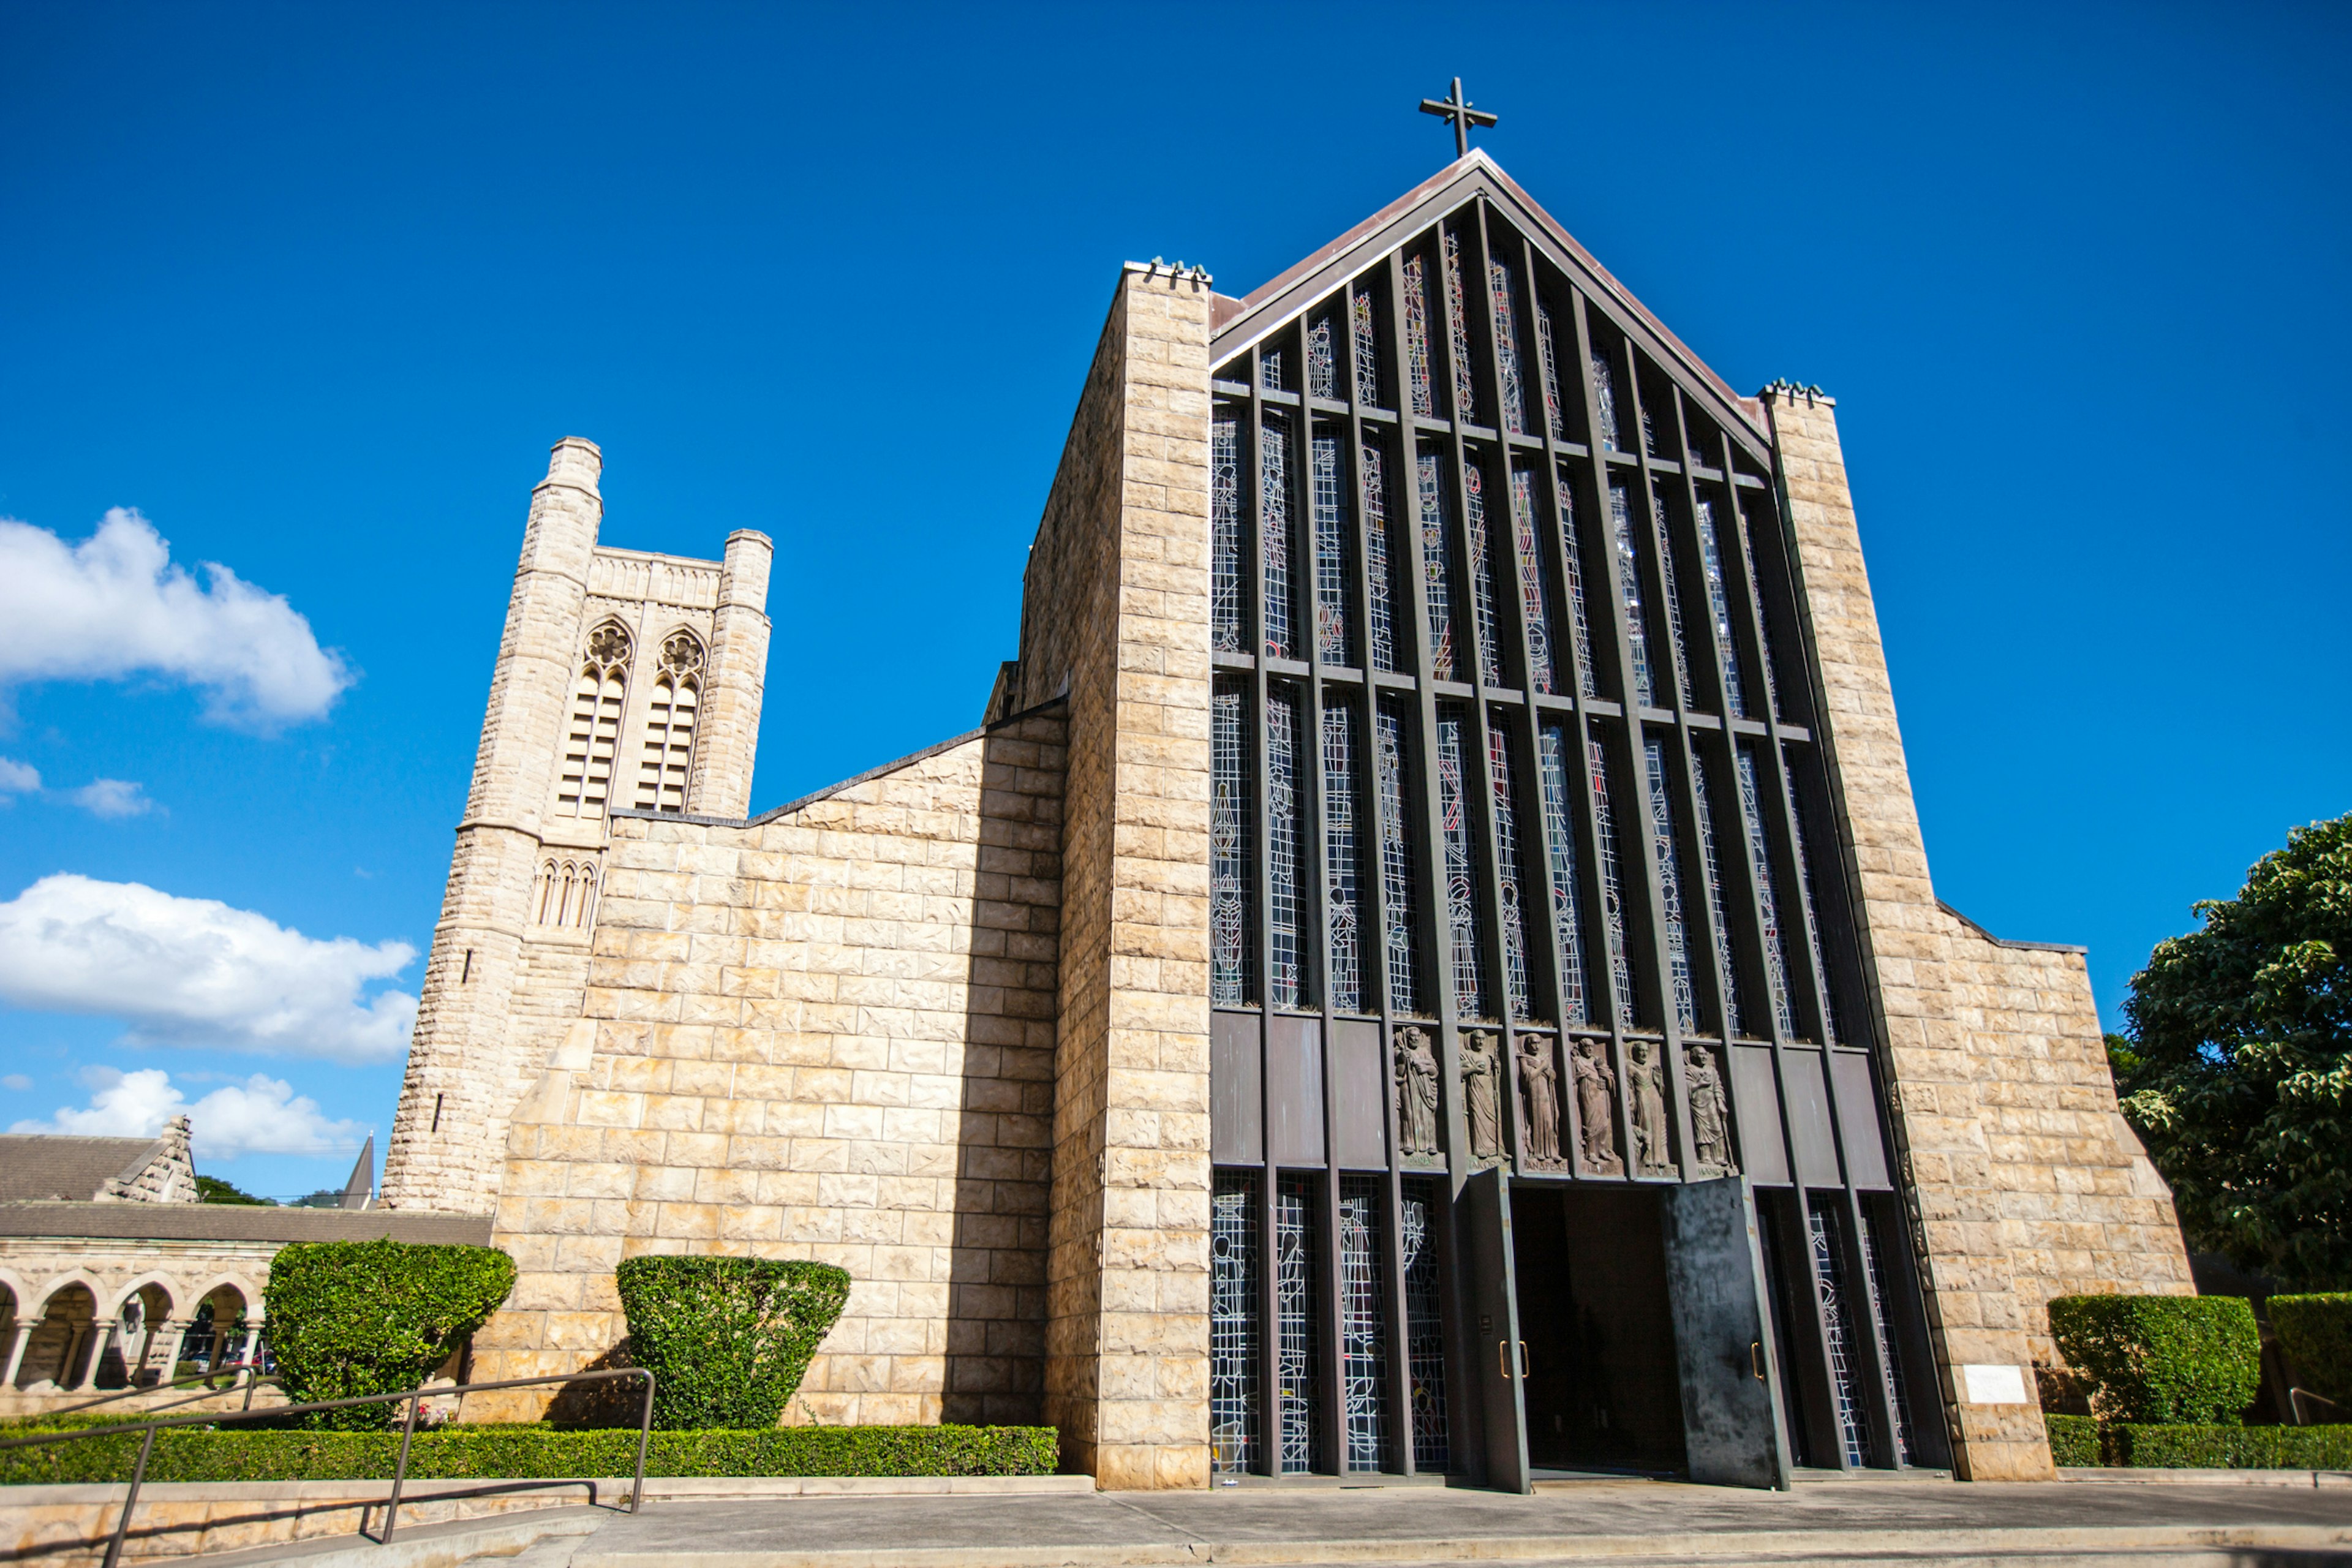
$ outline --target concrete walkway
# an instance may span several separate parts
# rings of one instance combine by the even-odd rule
[[[1511,1563],[1606,1563],[2078,1564],[2352,1565],[2352,1486],[2276,1487],[2054,1483],[2009,1486],[1921,1482],[1806,1487],[1788,1494],[1658,1483],[1597,1480],[1519,1498],[1461,1489],[1243,1489],[1210,1494],[1140,1494],[649,1504],[641,1516],[614,1515],[555,1552],[535,1549],[530,1568],[1095,1568],[1100,1565]]]

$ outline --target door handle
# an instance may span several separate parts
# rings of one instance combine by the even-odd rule
[[[1759,1381],[1767,1381],[1767,1376],[1761,1352],[1760,1341],[1752,1341],[1750,1348],[1753,1375]]]
[[[1518,1342],[1519,1352],[1520,1377],[1523,1381],[1530,1370],[1531,1361],[1528,1350],[1527,1342],[1523,1339]]]
[[[1498,1376],[1507,1382],[1512,1376],[1508,1363],[1509,1341],[1497,1339]]]

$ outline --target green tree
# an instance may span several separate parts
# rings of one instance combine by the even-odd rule
[[[276,1206],[270,1200],[247,1194],[226,1180],[198,1173],[195,1178],[198,1202],[204,1204],[261,1206]]]
[[[2125,1111],[2169,1184],[2191,1244],[2273,1276],[2293,1289],[2352,1287],[2352,815],[2290,831],[2286,847],[2260,860],[2235,899],[2198,902],[2202,929],[2159,943],[2130,987],[2128,1039],[2108,1043]]]

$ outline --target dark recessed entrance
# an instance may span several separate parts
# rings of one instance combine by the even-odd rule
[[[1686,1466],[1680,1380],[1669,1295],[1661,1196],[1655,1190],[1581,1186],[1572,1190],[1518,1184],[1511,1194],[1519,1332],[1525,1341],[1527,1367],[1523,1388],[1529,1464],[1538,1469],[1596,1469],[1681,1474]]]

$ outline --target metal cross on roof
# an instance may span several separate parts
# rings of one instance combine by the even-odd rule
[[[1421,111],[1453,121],[1458,156],[1466,155],[1468,149],[1467,131],[1470,126],[1491,127],[1497,123],[1497,117],[1493,113],[1475,110],[1464,97],[1461,78],[1453,78],[1450,97],[1445,100],[1423,100],[1419,107]]]

